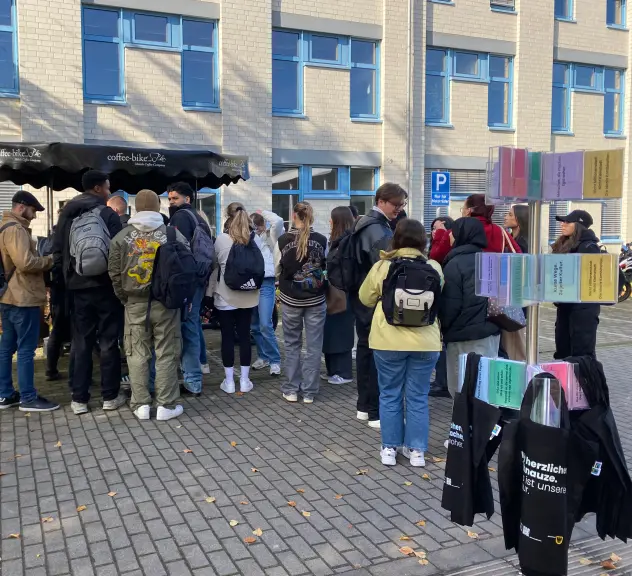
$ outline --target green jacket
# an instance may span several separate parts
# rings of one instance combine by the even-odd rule
[[[154,261],[158,247],[167,242],[166,229],[161,213],[155,212],[139,212],[129,220],[128,225],[112,239],[109,254],[109,263],[108,270],[116,296],[124,303],[131,302],[148,301],[149,297]],[[177,240],[187,245],[186,239],[180,232],[176,231]]]

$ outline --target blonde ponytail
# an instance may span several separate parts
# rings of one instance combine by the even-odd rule
[[[297,259],[300,261],[304,259],[307,255],[308,249],[308,243],[311,231],[311,227],[314,221],[312,206],[307,202],[299,202],[294,207],[294,212],[297,218],[303,223],[303,227],[299,230],[297,246]]]
[[[226,210],[228,218],[227,229],[228,227],[228,233],[234,243],[245,245],[249,243],[251,234],[251,224],[250,219],[243,205],[238,202],[234,202],[229,204]]]

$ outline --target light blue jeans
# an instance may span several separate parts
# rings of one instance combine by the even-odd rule
[[[411,450],[427,452],[429,429],[429,415],[428,394],[430,386],[430,378],[439,356],[439,352],[414,352],[373,350],[378,374],[379,396],[379,408],[382,442],[383,447],[394,448],[405,446]],[[406,412],[404,417],[404,398]]]
[[[184,385],[191,393],[201,393],[202,389],[202,376],[200,359],[201,355],[200,349],[201,343],[200,333],[201,327],[201,321],[199,313],[202,299],[204,294],[204,287],[201,286],[197,288],[193,298],[191,311],[187,311],[185,320],[181,324],[182,341],[183,347],[181,365],[184,378]]]
[[[258,357],[272,364],[280,364],[281,360],[280,353],[276,336],[273,325],[273,311],[275,304],[276,297],[275,278],[265,278],[260,290],[260,297],[258,306],[253,309],[251,328],[256,344]]]
[[[37,396],[34,384],[34,357],[39,337],[40,307],[19,307],[0,303],[0,311],[3,332],[0,342],[0,398],[9,398],[14,392],[12,377],[12,356],[17,350],[17,376],[21,402],[26,404],[36,400]]]

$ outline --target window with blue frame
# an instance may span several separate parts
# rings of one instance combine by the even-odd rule
[[[215,21],[193,19],[174,15],[88,7],[84,5],[82,13],[84,97],[89,100],[110,103],[120,103],[125,101],[124,63],[124,47],[129,46],[159,50],[181,52],[181,70],[182,104],[185,109],[219,109],[218,53],[217,46],[217,25]]]
[[[554,62],[553,71],[552,116],[552,131],[571,133],[571,92],[588,92],[604,95],[604,112],[603,133],[608,136],[621,136],[625,133],[623,127],[624,93],[624,72],[618,69],[580,64]]]
[[[355,167],[350,167],[349,171],[350,175],[350,204],[356,207],[360,215],[365,215],[371,210],[375,202],[375,195],[379,179],[379,169],[375,168]]]
[[[451,80],[477,82],[488,84],[488,126],[494,128],[511,128],[512,123],[513,73],[513,57],[446,49],[428,48],[426,52],[426,123],[430,125],[450,125],[449,111],[450,87]]]
[[[627,0],[607,0],[607,8],[606,21],[608,26],[626,28],[626,8]]]
[[[555,0],[554,7],[554,14],[556,19],[565,20],[573,20],[573,0]]]
[[[272,32],[272,106],[274,115],[303,115],[303,83],[305,66],[336,67],[350,70],[350,114],[353,119],[379,119],[379,46],[377,42],[340,36],[277,29]]]
[[[18,58],[17,45],[17,29],[15,5],[15,0],[0,0],[0,94],[9,95],[19,94]]]

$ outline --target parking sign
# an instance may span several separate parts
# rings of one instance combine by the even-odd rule
[[[442,206],[449,206],[450,200],[450,173],[448,172],[433,171],[431,174],[431,206],[441,207]]]

